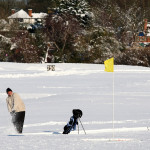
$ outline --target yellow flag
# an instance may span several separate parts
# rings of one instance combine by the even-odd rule
[[[105,61],[104,60],[105,67],[105,71],[108,72],[114,72],[114,58],[110,58],[112,59],[109,59]]]

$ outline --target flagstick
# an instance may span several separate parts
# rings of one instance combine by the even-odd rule
[[[112,130],[113,136],[112,134],[114,140],[114,133],[115,129],[114,124],[114,115],[115,117],[114,106],[115,106],[114,103],[114,57],[112,57],[112,58],[105,61],[104,60],[105,67],[105,71],[108,72],[113,72],[112,76],[113,74],[112,78],[113,78],[112,82],[113,80],[113,93],[112,91],[113,96],[112,107]]]
[[[112,118],[113,118],[112,122],[113,132],[113,140],[114,138],[114,128],[115,130],[114,123],[114,115],[115,117],[114,108],[114,71],[113,74],[113,105],[112,103],[113,108],[112,109],[113,113],[111,114],[113,114]]]

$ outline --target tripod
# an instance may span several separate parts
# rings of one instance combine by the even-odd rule
[[[80,117],[77,119],[79,120],[83,130],[84,130],[85,135],[86,134],[85,130],[80,119]],[[79,133],[79,121],[78,123],[78,135]]]

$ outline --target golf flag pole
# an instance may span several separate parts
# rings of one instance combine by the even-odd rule
[[[109,59],[104,62],[105,66],[105,71],[108,72],[113,72],[113,98],[112,111],[113,111],[112,114],[112,121],[113,135],[113,140],[114,138],[114,127],[115,129],[114,124],[114,58],[110,58],[112,59]]]

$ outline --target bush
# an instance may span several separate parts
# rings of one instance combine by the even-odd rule
[[[132,65],[141,66],[150,67],[150,48],[143,48],[139,49],[128,49],[126,50],[122,53],[115,59],[115,63],[117,64],[124,65]]]
[[[42,62],[43,59],[46,51],[46,47],[44,42],[42,41],[43,39],[41,35],[37,33],[33,36],[31,35],[27,32],[20,32],[19,34],[18,32],[14,38],[12,38],[12,42],[15,43],[15,47],[12,51],[13,53],[9,59],[14,62],[31,63],[35,63]]]

